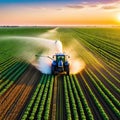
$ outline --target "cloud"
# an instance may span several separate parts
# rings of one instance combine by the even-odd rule
[[[72,5],[68,5],[65,7],[77,9],[81,9],[85,7],[82,5],[72,4],[74,5],[70,4]]]
[[[99,5],[95,4],[90,4],[87,6],[92,7],[97,7]]]
[[[64,9],[60,8],[56,8],[57,11],[62,11]]]
[[[90,3],[103,4],[108,4],[120,2],[120,0],[85,0],[88,2],[86,3]]]
[[[118,8],[115,6],[102,6],[102,9],[109,10]]]
[[[97,3],[89,2],[91,3],[87,2],[82,2],[84,3],[79,4],[85,7],[98,7],[98,3],[96,2]]]

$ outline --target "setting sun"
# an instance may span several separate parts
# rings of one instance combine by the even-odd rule
[[[120,23],[120,14],[117,15],[117,19]]]

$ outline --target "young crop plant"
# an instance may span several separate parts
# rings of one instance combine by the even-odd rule
[[[111,109],[115,114],[119,119],[120,117],[120,113],[118,109],[116,108],[112,102],[108,97],[97,84],[91,74],[89,72],[91,71],[88,72],[87,70],[86,72],[89,76],[91,79],[90,79],[93,83],[97,89],[100,94],[106,102],[110,107]]]
[[[67,120],[72,120],[72,118],[70,106],[70,100],[68,94],[68,89],[67,91],[68,88],[66,80],[66,76],[64,76],[64,88],[65,98],[65,102],[66,116]]]
[[[48,92],[51,79],[51,76],[49,75],[47,80],[45,81],[47,81],[45,87],[43,96],[42,96],[38,110],[37,117],[38,120],[40,120],[44,117],[45,120],[47,116],[44,116],[44,112],[43,114],[45,108],[45,104],[47,100],[47,96]],[[48,101],[50,99],[49,97]]]
[[[120,89],[115,86],[105,75],[96,68],[99,73],[104,77],[102,78],[106,78],[105,79],[108,83],[109,84],[110,84],[113,89],[120,94]]]
[[[77,87],[76,88],[79,94],[80,98],[81,101],[83,106],[84,106],[84,110],[86,113],[86,118],[90,120],[94,120],[94,118],[90,108],[88,105],[87,101],[84,95],[80,86],[78,82],[78,80],[76,76],[77,75],[72,75],[71,78],[71,82],[74,84],[72,85]]]
[[[38,110],[38,107],[40,110],[39,105],[41,102],[42,97],[45,87],[47,83],[47,75],[46,75],[42,84],[40,88],[40,90],[36,99],[34,102],[34,104],[32,110],[30,114],[29,119],[35,119],[35,115]]]
[[[71,83],[71,86],[73,90],[74,96],[75,97],[78,108],[78,111],[81,119],[83,120],[84,119],[85,120],[86,118],[84,111],[83,106],[80,100],[80,98],[78,94],[78,91],[77,90],[73,79],[71,75],[70,78],[71,79],[69,79]]]
[[[28,63],[22,63],[21,66],[13,73],[12,74],[9,74],[9,72],[11,73],[11,71],[8,72],[8,74],[5,74],[4,79],[7,79],[7,82],[4,80],[4,82],[0,85],[0,95],[4,94],[6,90],[7,91],[8,88],[23,74],[24,71],[27,69],[28,65],[30,65]],[[10,76],[8,77],[8,75]],[[7,77],[6,76],[7,76]],[[5,82],[5,83],[4,83]]]
[[[99,85],[101,88],[110,99],[116,106],[118,106],[119,109],[120,107],[120,103],[112,94],[104,85],[93,72],[89,69],[89,73],[94,77],[96,81]]]
[[[109,118],[107,114],[105,112],[103,108],[94,94],[88,84],[82,74],[81,76],[85,83],[88,89],[88,93],[89,91],[91,98],[92,96],[92,100],[93,100],[101,115],[103,120],[109,120]]]
[[[53,87],[54,80],[54,76],[52,76],[51,79],[48,93],[47,102],[46,103],[44,117],[42,117],[46,120],[48,120],[50,116],[50,112],[52,99]]]
[[[68,87],[69,96],[70,100],[70,104],[72,109],[71,108],[73,115],[73,119],[77,119],[75,120],[79,119],[77,108],[75,100],[71,86],[69,76],[68,77],[67,75],[66,80]],[[87,118],[84,116],[84,112],[82,108],[82,105],[80,104],[81,105],[80,110],[82,117],[81,115],[81,119],[85,119],[84,120]]]
[[[25,111],[22,117],[22,120],[27,120],[29,116],[30,112],[35,101],[35,99],[37,99],[38,94],[40,90],[40,88],[42,84],[45,77],[45,75],[41,75],[43,76],[41,77],[39,82],[33,95],[32,98],[31,98],[29,103],[26,109],[25,110]]]

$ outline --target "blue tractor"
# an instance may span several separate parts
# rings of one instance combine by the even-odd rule
[[[69,58],[69,56],[62,53],[58,53],[60,54],[55,54],[53,57],[54,60],[53,60],[51,68],[51,72],[53,75],[59,73],[66,73],[68,76],[70,72],[69,65],[69,61],[68,63],[67,58]]]

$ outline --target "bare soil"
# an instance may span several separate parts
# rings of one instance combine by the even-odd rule
[[[3,120],[3,119],[5,120],[7,119],[12,120],[16,119],[19,113],[24,105],[24,104],[27,100],[29,96],[36,84],[36,82],[37,82],[40,75],[40,72],[37,70],[31,65],[29,67],[23,75],[18,79],[16,83],[11,86],[9,90],[7,90],[7,92],[1,96],[0,101],[0,109],[1,114],[0,119]]]

